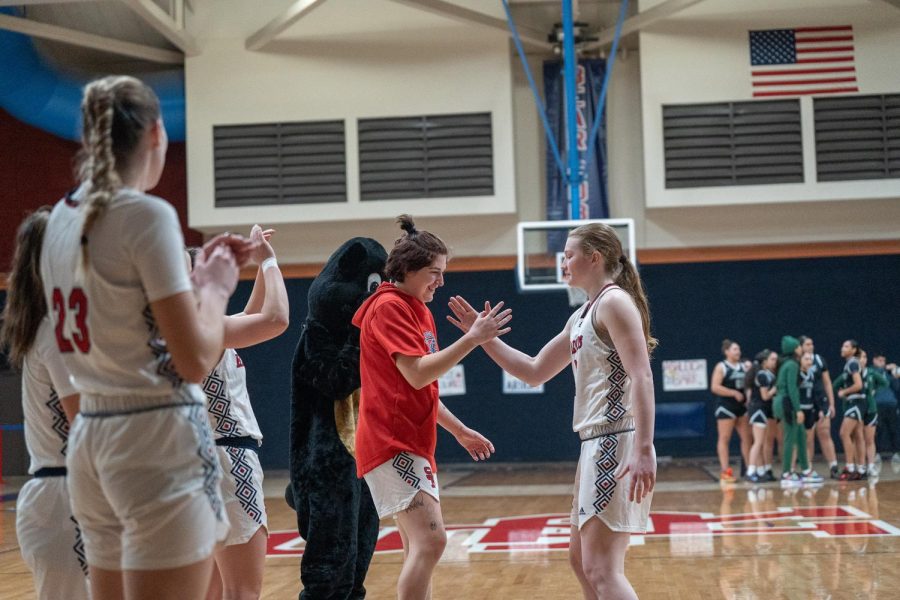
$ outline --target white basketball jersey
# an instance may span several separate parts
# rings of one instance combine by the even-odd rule
[[[174,368],[164,340],[160,337],[149,303],[192,290],[185,260],[183,238],[175,209],[163,200],[126,188],[118,192],[115,200],[97,221],[88,236],[89,265],[81,266],[81,240],[84,215],[77,202],[84,190],[57,203],[49,217],[41,259],[41,270],[49,312],[57,333],[57,342],[74,387],[81,393],[129,396],[166,395],[182,383]]]
[[[50,318],[46,316],[39,327],[32,347],[24,358],[22,372],[22,401],[24,417],[24,436],[30,460],[29,473],[32,474],[43,467],[64,467],[69,427],[60,399],[77,393],[70,382],[58,351]]]
[[[246,385],[246,371],[242,361],[234,349],[226,349],[221,360],[203,382],[202,386],[207,398],[207,407],[213,432],[216,439],[224,437],[241,437],[248,436],[258,440],[263,438],[254,414]]]
[[[616,350],[607,346],[600,338],[595,330],[591,316],[596,304],[604,295],[620,288],[608,287],[595,300],[578,309],[570,318],[570,335],[573,371],[575,380],[575,392],[573,430],[578,432],[588,427],[612,425],[621,422],[624,430],[633,427],[632,413],[631,380],[627,375]]]

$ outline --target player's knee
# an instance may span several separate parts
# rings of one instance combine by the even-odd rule
[[[593,589],[602,597],[606,596],[605,591],[614,583],[617,574],[613,568],[607,562],[594,560],[589,562],[582,562],[581,568],[585,578],[590,584]]]

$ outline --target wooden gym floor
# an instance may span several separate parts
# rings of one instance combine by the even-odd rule
[[[879,481],[852,483],[825,482],[823,486],[782,489],[779,485],[721,484],[713,477],[714,465],[694,462],[661,465],[652,508],[652,532],[634,538],[626,562],[627,575],[643,600],[768,599],[900,598],[900,464],[884,463]],[[578,599],[581,592],[567,564],[568,513],[574,465],[484,466],[477,468],[459,465],[441,470],[442,505],[449,536],[448,547],[433,579],[434,599]],[[293,515],[280,497],[286,480],[274,474],[267,479],[267,503],[271,532],[263,596],[267,600],[297,598],[301,542],[295,532]],[[14,482],[7,482],[0,495],[0,599],[33,600],[34,594],[29,572],[19,556],[14,524]],[[401,563],[398,536],[387,519],[367,580],[368,597],[376,600],[393,598]]]

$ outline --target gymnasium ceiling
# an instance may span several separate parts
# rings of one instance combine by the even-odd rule
[[[214,10],[227,10],[229,2],[212,0],[0,0],[0,7],[18,7],[29,21],[148,47],[181,53],[180,49],[146,18],[149,3],[171,16],[181,5],[188,32],[208,31],[214,19]],[[403,27],[416,26],[427,27],[448,17],[439,12],[422,10],[395,0],[269,0],[239,0],[244,4],[236,10],[252,10],[257,21],[266,11],[265,20],[276,19],[294,4],[315,3],[315,9],[280,32],[277,39],[335,40],[380,31],[397,30],[398,16],[402,16]],[[59,68],[77,73],[130,72],[137,73],[172,68],[172,64],[150,61],[34,36],[39,51]],[[559,0],[509,0],[516,25],[542,39],[553,30],[553,25],[561,20]],[[587,23],[592,34],[614,26],[619,10],[619,0],[574,0],[577,19]],[[437,5],[456,5],[506,22],[501,0],[436,0]],[[346,11],[346,4],[363,3],[380,5],[379,11]],[[528,45],[529,54],[552,56],[550,46]],[[631,36],[622,45],[637,48],[637,36]],[[633,15],[637,1],[631,0],[629,13]]]

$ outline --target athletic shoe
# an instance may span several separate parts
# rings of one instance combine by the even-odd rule
[[[837,465],[835,465],[830,468],[830,475],[831,479],[839,479],[840,477],[840,473],[839,469]]]
[[[782,475],[781,480],[781,487],[790,487],[802,484],[801,477],[796,473],[791,472],[787,472]]]
[[[777,479],[774,475],[773,471],[770,469],[765,472],[764,479],[762,479],[762,481],[767,482],[773,482],[777,481]]]
[[[727,483],[732,483],[736,482],[736,478],[734,477],[732,468],[730,467],[720,472],[720,482]]]
[[[851,481],[858,481],[862,479],[862,475],[857,471],[853,471],[855,472],[850,472],[849,475],[848,480]]]
[[[753,474],[748,475],[744,478],[748,481],[755,484],[761,482],[761,478],[760,477],[757,473],[753,473]]]
[[[851,473],[846,467],[841,471],[839,478],[837,478],[841,481],[849,481],[853,479],[852,476],[857,474],[855,472]]]
[[[868,472],[865,471],[860,473],[861,472],[857,471],[858,478],[857,476],[856,480],[861,480],[863,481],[868,480]]]
[[[900,462],[900,453],[894,453],[891,458],[891,462]]]
[[[824,480],[819,474],[814,471],[810,470],[810,471],[802,474],[802,479],[803,483],[810,483],[815,484],[824,482]]]

